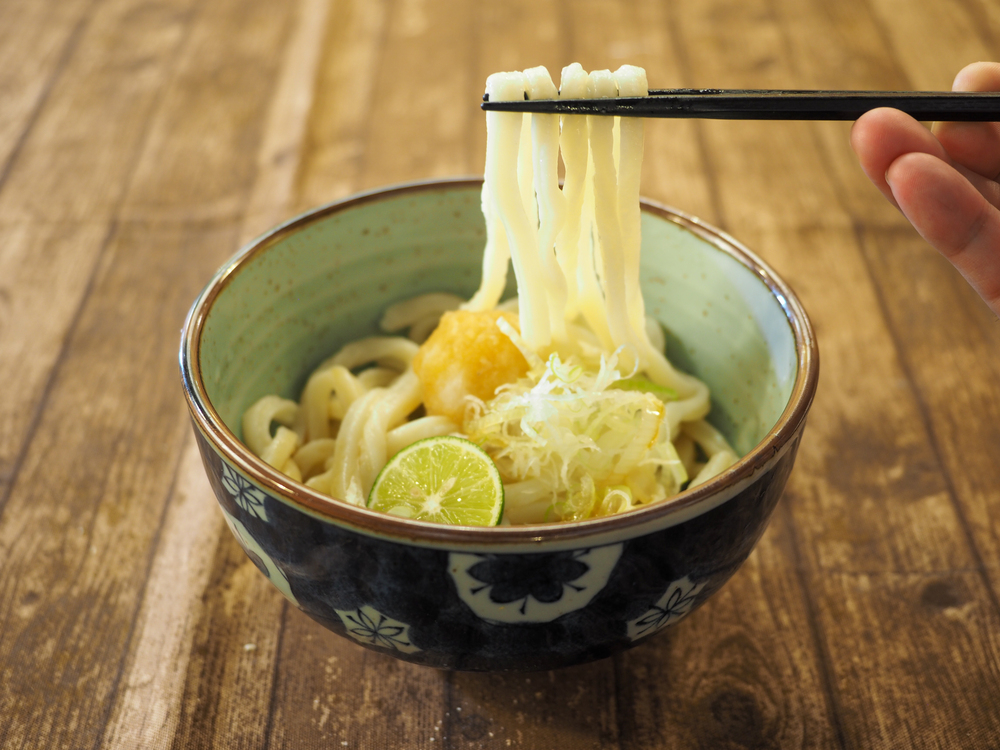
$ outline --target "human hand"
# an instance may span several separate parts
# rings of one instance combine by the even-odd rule
[[[897,110],[882,108],[865,113],[852,127],[851,144],[869,178],[904,215],[921,235],[953,264],[996,314],[1000,317],[1000,183],[1000,123],[962,122],[937,123],[930,132],[909,116]],[[957,91],[1000,91],[1000,63],[979,62],[967,66],[957,76],[952,88]]]

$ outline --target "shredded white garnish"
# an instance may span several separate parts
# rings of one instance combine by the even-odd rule
[[[596,371],[572,357],[564,361],[554,352],[541,368],[533,368],[525,378],[501,388],[496,398],[486,403],[478,401],[465,427],[470,439],[484,447],[495,460],[504,479],[512,483],[532,482],[540,491],[534,492],[535,522],[575,520],[614,512],[643,503],[652,502],[677,492],[688,477],[673,447],[664,417],[665,403],[649,393],[613,387],[624,378],[618,369],[619,351],[601,359]]]

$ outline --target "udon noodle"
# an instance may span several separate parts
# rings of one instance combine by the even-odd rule
[[[262,460],[317,491],[363,506],[378,472],[398,450],[422,438],[444,435],[462,435],[481,445],[496,462],[505,486],[504,524],[568,521],[610,514],[661,500],[708,479],[730,466],[737,457],[722,435],[705,420],[710,408],[709,389],[699,380],[675,369],[665,356],[664,334],[658,323],[646,317],[640,286],[639,178],[643,151],[643,121],[638,118],[538,115],[490,111],[486,114],[488,138],[482,204],[487,230],[481,286],[469,300],[442,293],[424,295],[390,306],[380,324],[388,334],[352,342],[321,364],[309,378],[298,403],[272,395],[262,398],[244,413],[243,439]],[[558,91],[545,68],[491,75],[486,83],[490,100],[643,96],[648,92],[644,70],[631,66],[588,73],[574,63],[563,69]],[[518,297],[501,302],[510,264],[516,274]],[[566,173],[561,187],[557,176],[560,153]]]

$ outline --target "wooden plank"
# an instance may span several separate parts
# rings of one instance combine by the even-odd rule
[[[161,110],[152,125],[130,189],[121,208],[122,220],[227,223],[236,226],[242,221],[258,167],[257,154],[270,111],[269,104],[295,4],[283,5],[280,10],[255,1],[219,0],[201,8],[199,22],[192,29],[189,42],[190,53],[163,94]],[[220,44],[220,34],[228,43]]]
[[[962,67],[977,60],[994,59],[998,52],[996,41],[992,37],[988,22],[989,14],[996,18],[996,10],[986,11],[987,5],[959,0],[928,4],[917,13],[903,0],[869,0],[872,10],[878,19],[891,46],[892,55],[907,75],[916,89],[949,90],[955,75]]]
[[[183,748],[196,747],[258,748],[266,745],[271,716],[270,705],[274,688],[275,667],[285,630],[282,620],[284,599],[261,574],[225,528],[224,522],[218,521],[222,534],[214,548],[209,583],[200,593],[202,607],[192,607],[192,612],[200,615],[191,632],[191,648],[182,695],[171,695],[173,708],[177,713],[174,735],[166,737],[166,746]],[[202,494],[200,502],[214,504],[214,498]],[[192,588],[186,601],[195,593]]]
[[[993,636],[1000,624],[994,598],[981,573],[965,580],[967,596],[978,604],[963,639],[951,638],[906,582],[908,576],[951,578],[982,567],[965,531],[946,472],[934,448],[910,380],[906,376],[869,282],[856,282],[860,272],[844,273],[859,262],[855,233],[825,229],[746,234],[773,248],[787,248],[783,264],[802,247],[809,247],[814,283],[796,283],[817,322],[824,354],[824,385],[816,402],[787,499],[791,500],[800,552],[806,563],[805,578],[817,615],[836,690],[835,707],[844,718],[848,743],[869,747],[933,747],[941,732],[956,733],[988,690],[992,701],[1000,700],[995,672],[998,648]],[[956,692],[940,681],[926,684],[928,691],[918,696],[906,687],[906,675],[917,669],[927,674],[946,674],[968,669],[968,681]],[[844,587],[842,577],[871,576],[879,585]],[[852,609],[855,621],[840,616],[840,606]],[[862,620],[868,626],[859,631],[854,628]]]
[[[621,747],[615,692],[615,673],[612,660],[605,660],[550,672],[518,674],[455,674],[451,681],[449,696],[449,712],[444,718],[442,730],[451,748],[517,748],[551,750],[568,747],[581,749]]]
[[[940,462],[932,450],[911,384],[906,378],[853,230],[825,226],[812,228],[763,231],[747,228],[741,233],[756,247],[765,247],[782,254],[778,267],[787,273],[816,322],[823,358],[822,384],[797,463],[798,472],[793,484],[796,527],[800,530],[810,570],[865,571],[935,571],[971,568],[975,563],[951,499]]]
[[[932,620],[960,621],[964,628],[950,631],[948,658],[928,673],[943,681],[955,668],[969,674],[968,682],[955,691],[963,700],[954,701],[934,729],[939,744],[967,743],[961,728],[970,723],[996,731],[995,712],[984,711],[984,704],[997,702],[996,631],[997,593],[1000,589],[1000,542],[994,520],[1000,507],[1000,472],[989,447],[1000,444],[996,425],[1000,407],[996,356],[1000,335],[994,316],[943,258],[934,253],[892,208],[890,221],[877,221],[873,212],[849,203],[853,215],[872,218],[859,222],[857,234],[894,341],[899,349],[903,375],[913,389],[935,458],[941,465],[946,491],[955,505],[957,525],[952,532],[970,542],[973,574],[960,569],[936,578],[892,581],[914,599],[931,600]],[[900,24],[885,24],[885,33],[901,51],[899,73],[888,80],[865,74],[867,87],[897,88],[891,81],[914,81],[919,88],[948,88],[941,75],[951,75],[968,60],[954,59],[955,47],[950,41],[962,39],[962,54],[996,57],[997,45],[981,46],[990,39],[983,7],[973,3],[955,3],[924,14],[907,14]],[[878,208],[887,208],[857,169],[836,171],[843,194],[870,195]],[[830,53],[825,69],[848,64],[842,60],[864,57],[856,33]],[[919,720],[903,716],[879,728],[884,738],[899,742]],[[884,22],[900,8],[878,1],[874,5]],[[885,615],[879,610],[877,622],[863,624],[867,632],[878,631]],[[817,73],[804,49],[797,55],[810,73]],[[988,739],[980,734],[968,746],[982,746]],[[950,52],[955,70],[944,70]],[[837,583],[850,588],[859,583],[849,579]],[[917,675],[912,684],[921,684],[924,675]],[[870,55],[879,45],[866,45]]]
[[[89,20],[64,74],[55,82],[0,190],[0,378],[7,384],[0,398],[0,505],[1,509],[56,361],[113,227],[114,213],[132,173],[145,128],[183,37],[190,0],[165,3],[157,13],[136,13],[141,0],[117,0],[101,6]]]
[[[971,539],[976,553],[976,565],[990,582],[996,607],[1000,587],[1000,528],[995,521],[1000,510],[1000,467],[997,463],[995,446],[1000,445],[1000,379],[1000,327],[991,312],[944,258],[931,251],[912,230],[865,229],[861,241],[875,278],[897,281],[880,285],[882,301],[903,354],[906,377],[914,384],[936,454],[947,472],[948,490],[956,500],[964,533]]]
[[[296,181],[301,167],[310,115],[314,107],[317,76],[327,39],[331,0],[301,0],[298,4],[295,24],[285,48],[279,81],[271,101],[262,144],[258,156],[254,186],[243,219],[242,242],[248,242],[293,215]]]
[[[777,0],[775,6],[784,30],[782,42],[795,64],[797,86],[825,89],[907,90],[916,87],[892,52],[892,45],[886,26],[867,0],[844,0],[835,4],[816,1]],[[822,174],[829,178],[838,202],[856,221],[887,226],[906,226],[905,219],[870,183],[862,171],[850,146],[849,136],[851,123],[837,122],[816,122],[810,130],[819,147],[817,153],[822,162]],[[823,29],[824,44],[815,44],[815,35],[818,28]]]
[[[158,529],[179,453],[189,427],[177,398],[175,354],[177,324],[204,274],[211,271],[194,263],[179,273],[163,250],[196,245],[198,237],[184,229],[129,225],[116,236],[96,287],[104,291],[94,294],[82,315],[0,523],[0,548],[6,572],[0,588],[0,681],[16,688],[0,693],[1,737],[55,748],[76,743],[93,744],[100,735],[130,636],[137,598],[146,578],[150,544]],[[215,232],[203,238],[205,251],[220,242],[232,242],[232,232]]]
[[[305,142],[295,187],[295,207],[299,211],[343,197],[358,189],[358,179],[364,155],[363,140],[375,94],[376,67],[387,16],[387,3],[383,0],[335,3],[329,17],[325,44],[315,85],[315,95],[307,126]]]
[[[324,629],[302,614],[289,607],[284,626],[273,707],[273,727],[269,743],[271,748],[332,747],[391,747],[403,741],[414,747],[433,747],[444,740],[441,731],[445,711],[448,674],[400,661],[387,655],[370,652]]]
[[[0,681],[15,688],[0,694],[3,739],[49,747],[93,745],[99,740],[112,706],[156,538],[179,458],[190,428],[176,389],[177,328],[195,294],[221,260],[236,247],[238,225],[232,221],[213,226],[198,222],[149,222],[135,219],[121,222],[110,243],[52,385],[49,397],[0,523],[0,547],[6,570],[0,593]],[[227,194],[249,195],[244,176],[253,164],[261,124],[247,112],[260,112],[268,99],[289,13],[286,6],[224,2],[204,9],[180,69],[182,76],[160,101],[159,121],[197,129],[173,140],[161,124],[143,159],[163,159],[160,170],[139,168],[132,188],[140,198],[155,192],[143,180],[171,180],[187,174],[171,162],[204,155],[205,145],[192,135],[214,130],[230,137],[215,144],[229,155],[214,154],[213,165],[224,165],[201,190],[188,190],[188,200],[241,206]],[[222,90],[201,80],[200,72],[225,73]],[[194,109],[207,94],[224,99],[214,108]],[[163,27],[162,6],[147,22]],[[220,55],[230,60],[225,70],[211,68]],[[109,33],[101,42],[121,44],[120,35]],[[137,31],[135,14],[126,25]],[[165,140],[173,144],[172,151],[159,147]]]
[[[156,553],[139,620],[142,630],[131,650],[123,680],[130,688],[119,695],[114,718],[106,735],[107,747],[132,747],[137,725],[144,730],[142,747],[151,747],[154,740],[164,746],[260,746],[265,740],[284,602],[260,574],[228,533],[217,510],[191,435],[178,474],[180,483],[197,493],[198,511],[204,518],[197,535],[188,533],[189,520],[169,515]],[[288,213],[295,176],[328,8],[326,1],[305,0],[298,5],[293,29],[283,47],[281,69],[256,158],[257,172],[240,232],[240,243],[248,241]],[[177,653],[169,669],[155,667],[162,652]],[[142,697],[155,694],[159,713],[151,712]],[[175,568],[191,571],[188,577],[178,582]],[[169,611],[159,590],[170,590]],[[172,498],[169,512],[176,515],[175,505],[186,498]],[[210,555],[193,565],[190,558]]]
[[[993,520],[998,504],[995,492],[1000,476],[990,451],[981,447],[1000,444],[995,428],[1000,392],[995,386],[997,366],[995,355],[1000,334],[994,317],[953,269],[918,237],[902,216],[877,194],[847,154],[830,157],[831,162],[841,161],[848,167],[835,172],[840,194],[869,196],[870,201],[844,201],[858,222],[859,240],[889,322],[892,336],[901,350],[906,379],[912,383],[956,503],[964,530],[971,536],[980,566],[984,562],[994,592],[1000,591],[1000,584],[993,561],[1000,559],[1000,545]],[[885,46],[854,28],[818,64],[813,62],[799,32],[791,35],[793,53],[818,87],[826,84],[826,71],[845,68],[858,58],[878,61],[877,52]],[[903,67],[877,63],[855,70],[861,87],[903,87],[912,78],[921,86],[933,86],[933,76],[943,72],[927,64],[928,55],[903,55]],[[907,24],[922,24],[922,36],[933,46],[964,35],[970,26],[984,23],[974,4],[957,3],[945,20],[932,13],[929,18],[907,19]],[[818,4],[814,11],[823,13],[834,7],[848,13],[841,5]],[[968,372],[994,372],[993,378],[968,378]],[[798,3],[784,3],[789,14],[801,10]],[[845,148],[845,137],[832,150]],[[856,6],[854,17],[867,10]],[[940,37],[933,32],[946,24]],[[824,148],[831,148],[830,141],[824,138]],[[1000,15],[991,11],[995,22]]]
[[[188,668],[195,645],[195,629],[205,609],[214,609],[203,601],[202,595],[209,582],[213,552],[217,547],[224,522],[212,502],[212,494],[194,441],[189,439],[178,470],[178,483],[170,498],[166,516],[139,612],[128,658],[101,745],[110,748],[170,748],[180,716],[180,704]]]
[[[667,634],[618,658],[617,699],[623,745],[631,748],[770,747],[825,748],[842,746],[841,732],[826,693],[825,679],[810,629],[809,617],[794,566],[795,554],[786,497],[766,533],[746,563],[714,598]]]
[[[804,573],[834,679],[836,711],[844,716],[847,743],[860,746],[934,746],[943,733],[956,732],[964,719],[976,715],[984,687],[996,701],[994,632],[998,615],[980,575],[963,580],[965,596],[977,604],[977,615],[964,622],[965,638],[949,638],[902,580],[908,576],[950,576],[977,568],[976,552],[968,543],[942,466],[934,450],[915,394],[907,380],[852,225],[856,220],[844,211],[830,182],[818,180],[831,156],[820,151],[809,126],[744,123],[737,127],[711,122],[705,127],[716,161],[722,203],[732,231],[770,258],[799,291],[815,320],[823,350],[823,380],[790,489],[798,550],[806,567]],[[716,85],[809,87],[812,81],[793,78],[782,16],[759,6],[716,2],[687,8],[680,17],[692,60],[703,73],[721,79],[737,70],[753,70],[753,76],[735,77]],[[970,668],[969,686],[956,691],[928,679],[920,696],[906,688],[904,675],[919,669],[928,674],[951,672]],[[733,14],[753,43],[736,57],[732,39],[711,33],[715,19]],[[843,576],[870,576],[878,586],[843,586]],[[840,616],[844,607],[855,613],[852,622]],[[881,631],[870,625],[885,622]]]
[[[229,739],[246,732],[248,724],[238,707],[249,704],[240,681],[250,678],[261,696],[252,709],[269,704],[273,661],[283,604],[279,598],[239,564],[250,562],[227,533],[215,505],[193,436],[189,436],[177,474],[178,487],[169,502],[164,528],[156,548],[120,690],[102,744],[107,747],[170,747],[183,712],[184,735],[203,741],[213,733],[192,717],[204,713],[204,703],[213,707],[209,729]],[[242,244],[269,228],[288,212],[328,11],[327,0],[304,0],[299,5],[294,28],[285,46],[279,82],[273,95],[257,160],[257,175],[240,232]],[[245,669],[228,669],[225,657],[210,667],[208,654],[222,622],[233,621],[221,655],[258,665],[260,673],[247,675]],[[214,586],[210,588],[216,549],[220,553],[222,569],[236,568],[238,576],[222,576],[216,568]],[[252,605],[255,618],[238,605],[241,598]],[[192,656],[198,665],[189,671],[198,678],[187,678]],[[243,641],[243,650],[228,648]],[[213,686],[200,683],[212,678]],[[244,582],[234,591],[234,582]]]
[[[57,79],[65,69],[76,47],[86,22],[96,4],[91,0],[80,0],[39,2],[32,0],[11,0],[0,6],[0,97],[5,102],[0,114],[0,187],[3,182],[10,163]]]
[[[816,577],[819,615],[833,633],[828,645],[832,659],[839,667],[837,676],[841,711],[849,746],[880,748],[993,748],[1000,733],[1000,717],[997,712],[1000,671],[996,655],[1000,642],[1000,619],[984,588],[980,570],[927,572],[831,573]]]
[[[32,430],[52,369],[55,365],[97,259],[111,231],[109,222],[36,224],[23,221],[0,225],[0,341],[0,376],[7,385],[0,397],[0,513],[21,460],[23,447]]]
[[[472,171],[466,162],[468,135],[471,130],[484,127],[484,119],[474,92],[482,88],[485,79],[475,80],[476,68],[467,64],[474,51],[467,43],[456,46],[453,41],[462,39],[473,24],[475,9],[470,3],[429,4],[421,0],[404,0],[394,5],[380,47],[380,57],[375,68],[374,93],[362,142],[363,163],[358,186],[364,189],[413,180],[481,172],[481,157]],[[520,40],[519,46],[530,57],[534,47],[530,38]],[[539,26],[543,26],[547,12],[543,3],[538,3]]]
[[[976,28],[977,41],[980,41],[987,51],[988,59],[995,60],[1000,56],[1000,9],[989,0],[957,0],[964,14],[968,17]],[[959,61],[961,65],[973,60],[971,56],[964,62]]]
[[[86,28],[65,75],[60,77],[12,166],[0,200],[0,223],[21,220],[44,222],[89,221],[113,213],[126,190],[139,148],[146,134],[144,129],[178,47],[187,32],[191,3],[179,0],[152,7],[137,0],[115,0],[99,7]]]

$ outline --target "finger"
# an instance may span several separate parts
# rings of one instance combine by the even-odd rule
[[[953,161],[982,176],[993,179],[1000,175],[1000,124],[975,122],[945,122],[934,124],[933,131],[948,153]],[[957,75],[953,85],[954,91],[1000,91],[1000,63],[981,62],[968,65]]]
[[[1000,185],[991,179],[953,162],[943,146],[928,130],[911,117],[895,109],[881,108],[865,113],[855,122],[851,132],[851,144],[857,155],[864,171],[886,198],[899,207],[885,176],[889,166],[906,153],[924,153],[935,157],[955,167],[993,205],[1000,207]]]
[[[886,172],[887,182],[900,209],[922,236],[952,262],[997,315],[1000,315],[1000,212],[958,171],[938,158],[924,153],[908,153],[896,159]]]
[[[885,178],[888,168],[902,155],[912,152],[921,152],[949,161],[946,151],[930,132],[911,117],[895,109],[879,108],[865,113],[854,124],[851,131],[851,144],[867,176],[892,203],[898,205],[892,191]]]

